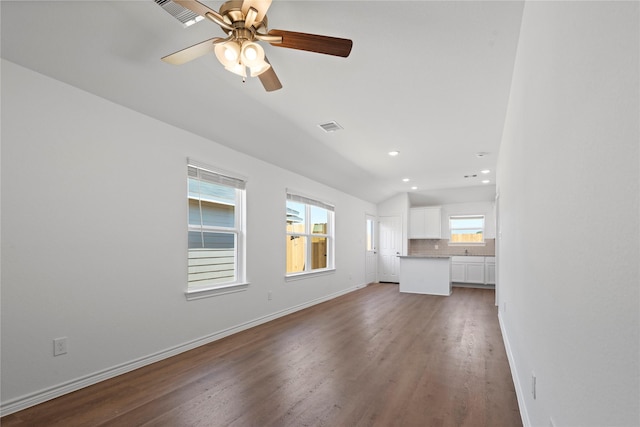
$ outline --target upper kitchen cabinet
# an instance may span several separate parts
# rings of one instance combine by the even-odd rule
[[[435,207],[421,207],[411,208],[409,212],[409,226],[408,233],[409,239],[441,239],[441,209],[440,205]]]

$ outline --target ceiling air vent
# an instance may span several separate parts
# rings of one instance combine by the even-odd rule
[[[337,123],[338,122],[333,121],[317,125],[328,133],[337,131],[342,129],[344,128]]]
[[[183,7],[176,3],[171,0],[154,0],[154,2],[162,7],[166,11],[177,19],[186,27],[194,24],[198,22],[204,18],[190,10]]]

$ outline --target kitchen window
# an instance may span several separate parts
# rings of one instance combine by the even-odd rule
[[[484,244],[485,222],[485,215],[458,215],[458,216],[449,216],[450,240],[450,244]]]
[[[197,298],[223,293],[234,292],[246,288],[244,262],[244,244],[245,240],[244,223],[245,180],[217,170],[213,167],[204,165],[190,160],[188,166],[188,284],[187,295],[188,299]]]
[[[286,211],[286,273],[287,277],[332,270],[334,266],[334,207],[324,202],[296,194],[287,192]]]

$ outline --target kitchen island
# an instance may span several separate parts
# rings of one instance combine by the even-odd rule
[[[450,260],[450,256],[400,256],[400,263],[399,288],[400,292],[447,296],[451,295]]]

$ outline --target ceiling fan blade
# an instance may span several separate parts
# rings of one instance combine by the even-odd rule
[[[196,0],[172,0],[181,6],[190,10],[199,15],[207,18],[211,20],[223,28],[227,30],[233,30],[233,26],[226,22],[222,16],[217,12],[205,5],[201,3]]]
[[[282,88],[282,85],[277,76],[272,65],[269,69],[262,73],[258,76],[266,91],[269,92],[277,90]],[[267,63],[269,62],[265,56],[265,60]]]
[[[202,42],[173,53],[162,58],[161,59],[165,62],[176,65],[180,65],[195,59],[208,53],[213,53],[217,43],[228,40],[226,39],[217,37]]]
[[[282,37],[282,42],[269,42],[274,46],[301,50],[343,57],[348,57],[350,53],[353,44],[352,40],[327,36],[280,30],[275,29],[268,32],[268,36],[278,36]]]
[[[244,0],[241,7],[241,10],[244,16],[246,16],[250,8],[254,8],[257,12],[257,15],[254,22],[262,22],[273,0]]]

